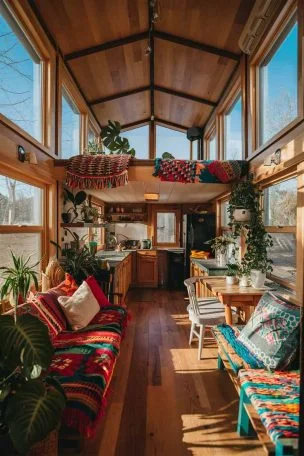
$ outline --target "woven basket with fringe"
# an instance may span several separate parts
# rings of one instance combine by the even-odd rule
[[[58,429],[56,428],[43,440],[42,441],[35,444],[27,454],[27,456],[58,456]]]

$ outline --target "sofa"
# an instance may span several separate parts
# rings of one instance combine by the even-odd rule
[[[107,396],[109,392],[109,387],[117,359],[120,351],[120,346],[125,334],[128,318],[128,313],[126,307],[115,305],[111,305],[106,299],[98,312],[86,327],[76,330],[72,330],[66,317],[58,301],[59,296],[72,296],[78,287],[68,275],[63,283],[45,292],[32,295],[28,302],[19,307],[18,314],[29,313],[37,317],[47,326],[54,350],[52,361],[47,374],[56,378],[62,386],[66,394],[67,402],[62,421],[62,427],[72,429],[84,437],[92,437],[97,425],[105,410]]]

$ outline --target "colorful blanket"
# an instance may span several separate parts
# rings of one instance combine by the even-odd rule
[[[126,328],[128,315],[126,309],[118,306],[107,306],[101,310],[87,327],[77,331],[64,331],[59,334],[54,343],[55,351],[50,368],[48,373],[56,378],[64,388],[67,398],[67,402],[63,417],[63,424],[76,430],[86,437],[91,437],[94,433],[99,420],[103,416],[106,404],[106,398],[117,358],[119,354],[120,346]]]
[[[187,183],[201,182],[202,183],[227,183],[238,179],[247,175],[248,173],[249,166],[248,162],[244,160],[238,161],[220,161],[216,160],[212,161],[207,160],[201,161],[179,160],[164,160],[160,158],[155,159],[153,176],[158,177],[163,181]]]
[[[66,168],[66,185],[71,188],[88,189],[96,189],[113,188],[126,185],[128,182],[128,165],[131,156],[126,154],[114,155],[80,155],[70,158]]]
[[[240,382],[252,404],[258,413],[271,439],[274,443],[280,438],[297,438],[299,434],[299,393],[300,389],[299,382],[299,371],[286,372],[279,371],[271,372],[263,370],[250,370],[241,370],[239,373]]]

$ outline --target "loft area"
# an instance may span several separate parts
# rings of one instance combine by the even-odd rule
[[[187,0],[3,0],[0,4],[0,448],[3,455],[64,456],[73,453],[85,455],[250,455],[302,455],[304,447],[302,390],[303,378],[303,245],[303,28],[304,6],[300,0]]]

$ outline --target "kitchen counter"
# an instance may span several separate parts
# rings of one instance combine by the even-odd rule
[[[208,275],[225,275],[227,268],[222,266],[219,266],[215,259],[201,259],[190,257],[191,262],[195,264]]]
[[[114,269],[122,263],[125,259],[126,258],[136,250],[125,250],[120,252],[110,251],[101,251],[97,252],[96,256],[101,259],[106,260],[107,260],[111,269]]]

